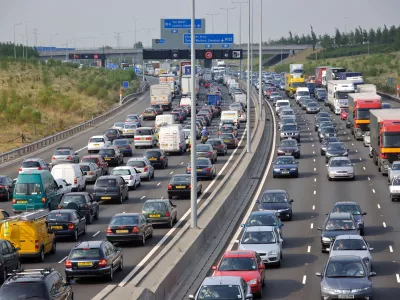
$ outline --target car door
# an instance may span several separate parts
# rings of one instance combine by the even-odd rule
[[[2,263],[4,264],[3,268],[5,268],[8,272],[13,270],[13,263],[11,254],[9,249],[7,245],[5,240],[1,241],[0,242],[0,248],[2,259]]]
[[[112,268],[115,270],[119,265],[120,261],[120,257],[117,252],[116,249],[111,243],[107,242],[106,243],[105,248],[106,246],[108,256],[108,260],[110,260],[112,265]]]
[[[78,232],[79,233],[83,232],[84,228],[83,221],[85,225],[86,223],[86,218],[79,213],[80,212],[75,211],[71,213],[73,214],[72,215],[73,221],[77,222]]]
[[[135,168],[134,167],[135,173],[134,172],[135,180],[135,184],[138,185],[141,181],[141,179],[139,171]]]
[[[168,208],[172,217],[172,219],[176,219],[175,218],[177,214],[177,212],[176,205],[175,205],[170,201],[168,201]]]
[[[259,272],[262,279],[264,278],[265,274],[265,268],[261,269],[260,266],[263,265],[263,262],[259,254],[258,253],[254,254],[256,255],[257,268]]]
[[[125,197],[126,193],[126,185],[124,179],[121,177],[120,176],[117,180],[117,182],[119,186],[120,192],[123,197]]]
[[[102,174],[102,169],[100,168],[95,164],[90,164],[90,168],[92,171],[94,175],[95,173],[96,179],[97,180]]]
[[[18,268],[19,262],[19,257],[18,252],[14,246],[7,240],[2,241],[5,243],[8,248],[9,252],[10,260],[10,265],[12,267],[7,269],[9,270],[15,270]]]

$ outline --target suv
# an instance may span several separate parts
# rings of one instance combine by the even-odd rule
[[[19,173],[26,172],[24,171],[41,170],[46,170],[50,171],[50,167],[43,159],[39,158],[28,158],[23,161],[21,166],[19,169]]]
[[[86,223],[91,224],[93,219],[98,220],[99,218],[99,206],[98,202],[94,201],[93,196],[86,192],[72,192],[64,195],[61,200],[58,206],[59,209],[73,209],[79,212],[86,217]]]
[[[79,163],[79,159],[78,152],[74,152],[72,147],[59,147],[55,152],[52,157],[52,163],[51,161],[52,166],[53,166],[60,163],[69,163],[67,162],[75,163]]]
[[[14,271],[8,279],[3,284],[0,290],[0,297],[3,299],[36,299],[51,300],[59,299],[72,300],[74,297],[72,288],[65,280],[60,273],[52,268],[46,268],[44,269],[23,269]]]
[[[99,155],[101,155],[104,159],[104,160],[110,164],[111,163],[117,165],[117,166],[123,164],[123,155],[118,148],[114,147],[104,147],[99,151]]]

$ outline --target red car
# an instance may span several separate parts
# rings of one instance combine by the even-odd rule
[[[226,251],[220,261],[218,265],[211,268],[214,270],[213,276],[240,276],[250,285],[252,293],[259,297],[262,293],[262,288],[264,285],[265,267],[259,255],[255,251],[243,250],[238,251]]]
[[[348,114],[348,110],[349,109],[345,108],[341,110],[341,115],[340,113],[341,120],[347,120]]]
[[[108,164],[101,155],[87,155],[83,157],[82,157],[80,162],[83,163],[88,163],[90,162],[95,164],[100,168],[102,169],[102,175],[110,174],[109,173]]]
[[[205,88],[210,88],[210,83],[209,82],[205,82],[204,85]]]

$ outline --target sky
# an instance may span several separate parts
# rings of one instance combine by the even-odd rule
[[[18,44],[25,40],[28,35],[28,45],[34,45],[81,48],[86,47],[99,47],[105,44],[116,47],[117,43],[116,33],[119,33],[121,47],[133,46],[135,38],[135,20],[136,18],[136,39],[148,47],[152,38],[160,38],[160,18],[191,18],[191,0],[116,0],[112,1],[102,0],[0,0],[0,42],[13,41],[15,28],[15,38]],[[284,0],[252,0],[254,7],[253,29],[255,42],[259,42],[261,11],[263,17],[262,28],[263,41],[288,36],[289,29],[294,34],[309,34],[311,24],[317,35],[326,33],[333,34],[336,27],[343,31],[352,29],[358,26],[365,28],[376,28],[385,24],[389,26],[400,26],[400,0]],[[206,14],[220,14],[214,17],[214,33],[226,33],[228,24],[229,32],[235,34],[235,42],[239,43],[240,13],[240,5],[242,8],[242,42],[246,43],[248,36],[248,3],[237,4],[227,0],[196,0],[196,18],[206,18],[206,33],[212,33],[212,17]],[[228,12],[228,22],[226,10],[220,8],[234,8]],[[262,1],[263,5],[262,12],[259,5]]]

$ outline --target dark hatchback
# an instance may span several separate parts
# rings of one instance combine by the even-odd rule
[[[117,248],[108,241],[86,241],[75,244],[65,262],[65,273],[67,282],[75,278],[82,278],[105,277],[110,281],[112,281],[114,277],[114,272],[118,270],[123,270],[123,256],[120,248]]]
[[[93,196],[96,201],[114,201],[122,205],[123,199],[127,200],[129,196],[128,191],[128,186],[122,177],[118,176],[111,175],[107,176],[101,176],[96,182],[94,188]]]
[[[137,213],[120,213],[113,216],[107,228],[106,233],[106,238],[109,242],[113,243],[120,242],[124,242],[139,241],[144,246],[147,238],[152,237],[153,233],[153,227],[146,219],[143,214]]]
[[[12,245],[10,241],[6,240],[0,240],[0,250],[1,248],[0,257],[0,281],[3,282],[7,279],[8,275],[8,272],[19,269],[21,265],[19,259],[18,248],[16,248]]]
[[[182,198],[189,198],[191,193],[191,175],[187,174],[177,174],[172,177],[168,185],[168,198],[171,199],[175,196],[175,197]],[[198,182],[197,187],[197,195],[200,195],[202,191],[202,184]]]
[[[100,149],[99,154],[100,155],[104,158],[104,160],[110,164],[118,165],[123,164],[123,154],[117,149],[113,147],[107,147]]]
[[[300,144],[296,141],[298,140],[293,139],[289,138],[291,139],[287,139],[281,140],[279,146],[278,144],[277,155],[280,156],[293,156],[298,159],[299,157],[300,159]]]
[[[125,139],[117,139],[119,140],[114,140],[112,144],[115,148],[116,146],[120,152],[125,156],[130,156],[130,158],[133,154],[131,143],[129,140]]]
[[[206,143],[212,145],[213,149],[217,151],[217,155],[218,154],[224,155],[223,156],[227,154],[227,146],[223,141],[222,139],[208,139]]]
[[[234,149],[238,147],[238,139],[233,135],[235,134],[229,133],[220,133],[222,134],[218,137],[227,145],[228,148],[232,148]]]
[[[51,211],[47,216],[46,221],[51,231],[53,231],[56,237],[71,237],[75,241],[79,240],[77,236],[86,234],[86,217],[73,209],[59,209]]]
[[[355,202],[336,202],[332,210],[332,212],[347,212],[352,214],[355,221],[360,231],[360,235],[363,236],[364,234],[364,216],[368,214],[367,213],[362,211],[360,206]]]
[[[147,157],[149,160],[151,164],[151,165],[161,167],[159,168],[166,169],[164,168],[168,167],[168,158],[166,154],[163,150],[155,149],[153,150],[148,150],[144,153],[144,157]]]
[[[99,206],[98,202],[93,199],[92,195],[86,192],[73,192],[64,194],[58,206],[59,209],[73,209],[77,211],[82,215],[86,217],[86,223],[91,224],[93,219],[98,221],[99,217]]]
[[[203,178],[214,179],[216,175],[216,171],[215,166],[214,166],[209,158],[197,158],[196,160],[196,164],[197,168],[196,170],[197,178]],[[191,166],[189,162],[186,169],[186,174],[191,174]]]
[[[14,188],[14,182],[12,178],[8,176],[4,175],[0,175],[0,199],[6,201],[12,199],[13,192]]]
[[[122,132],[120,130],[116,129],[107,129],[104,134],[110,141],[111,142],[115,141],[114,140],[122,138]]]
[[[284,190],[268,190],[263,193],[263,197],[255,202],[259,204],[258,207],[258,211],[274,211],[280,214],[279,215],[280,219],[285,220],[291,220],[293,212],[292,211],[292,203],[295,201],[289,197],[288,193]]]

